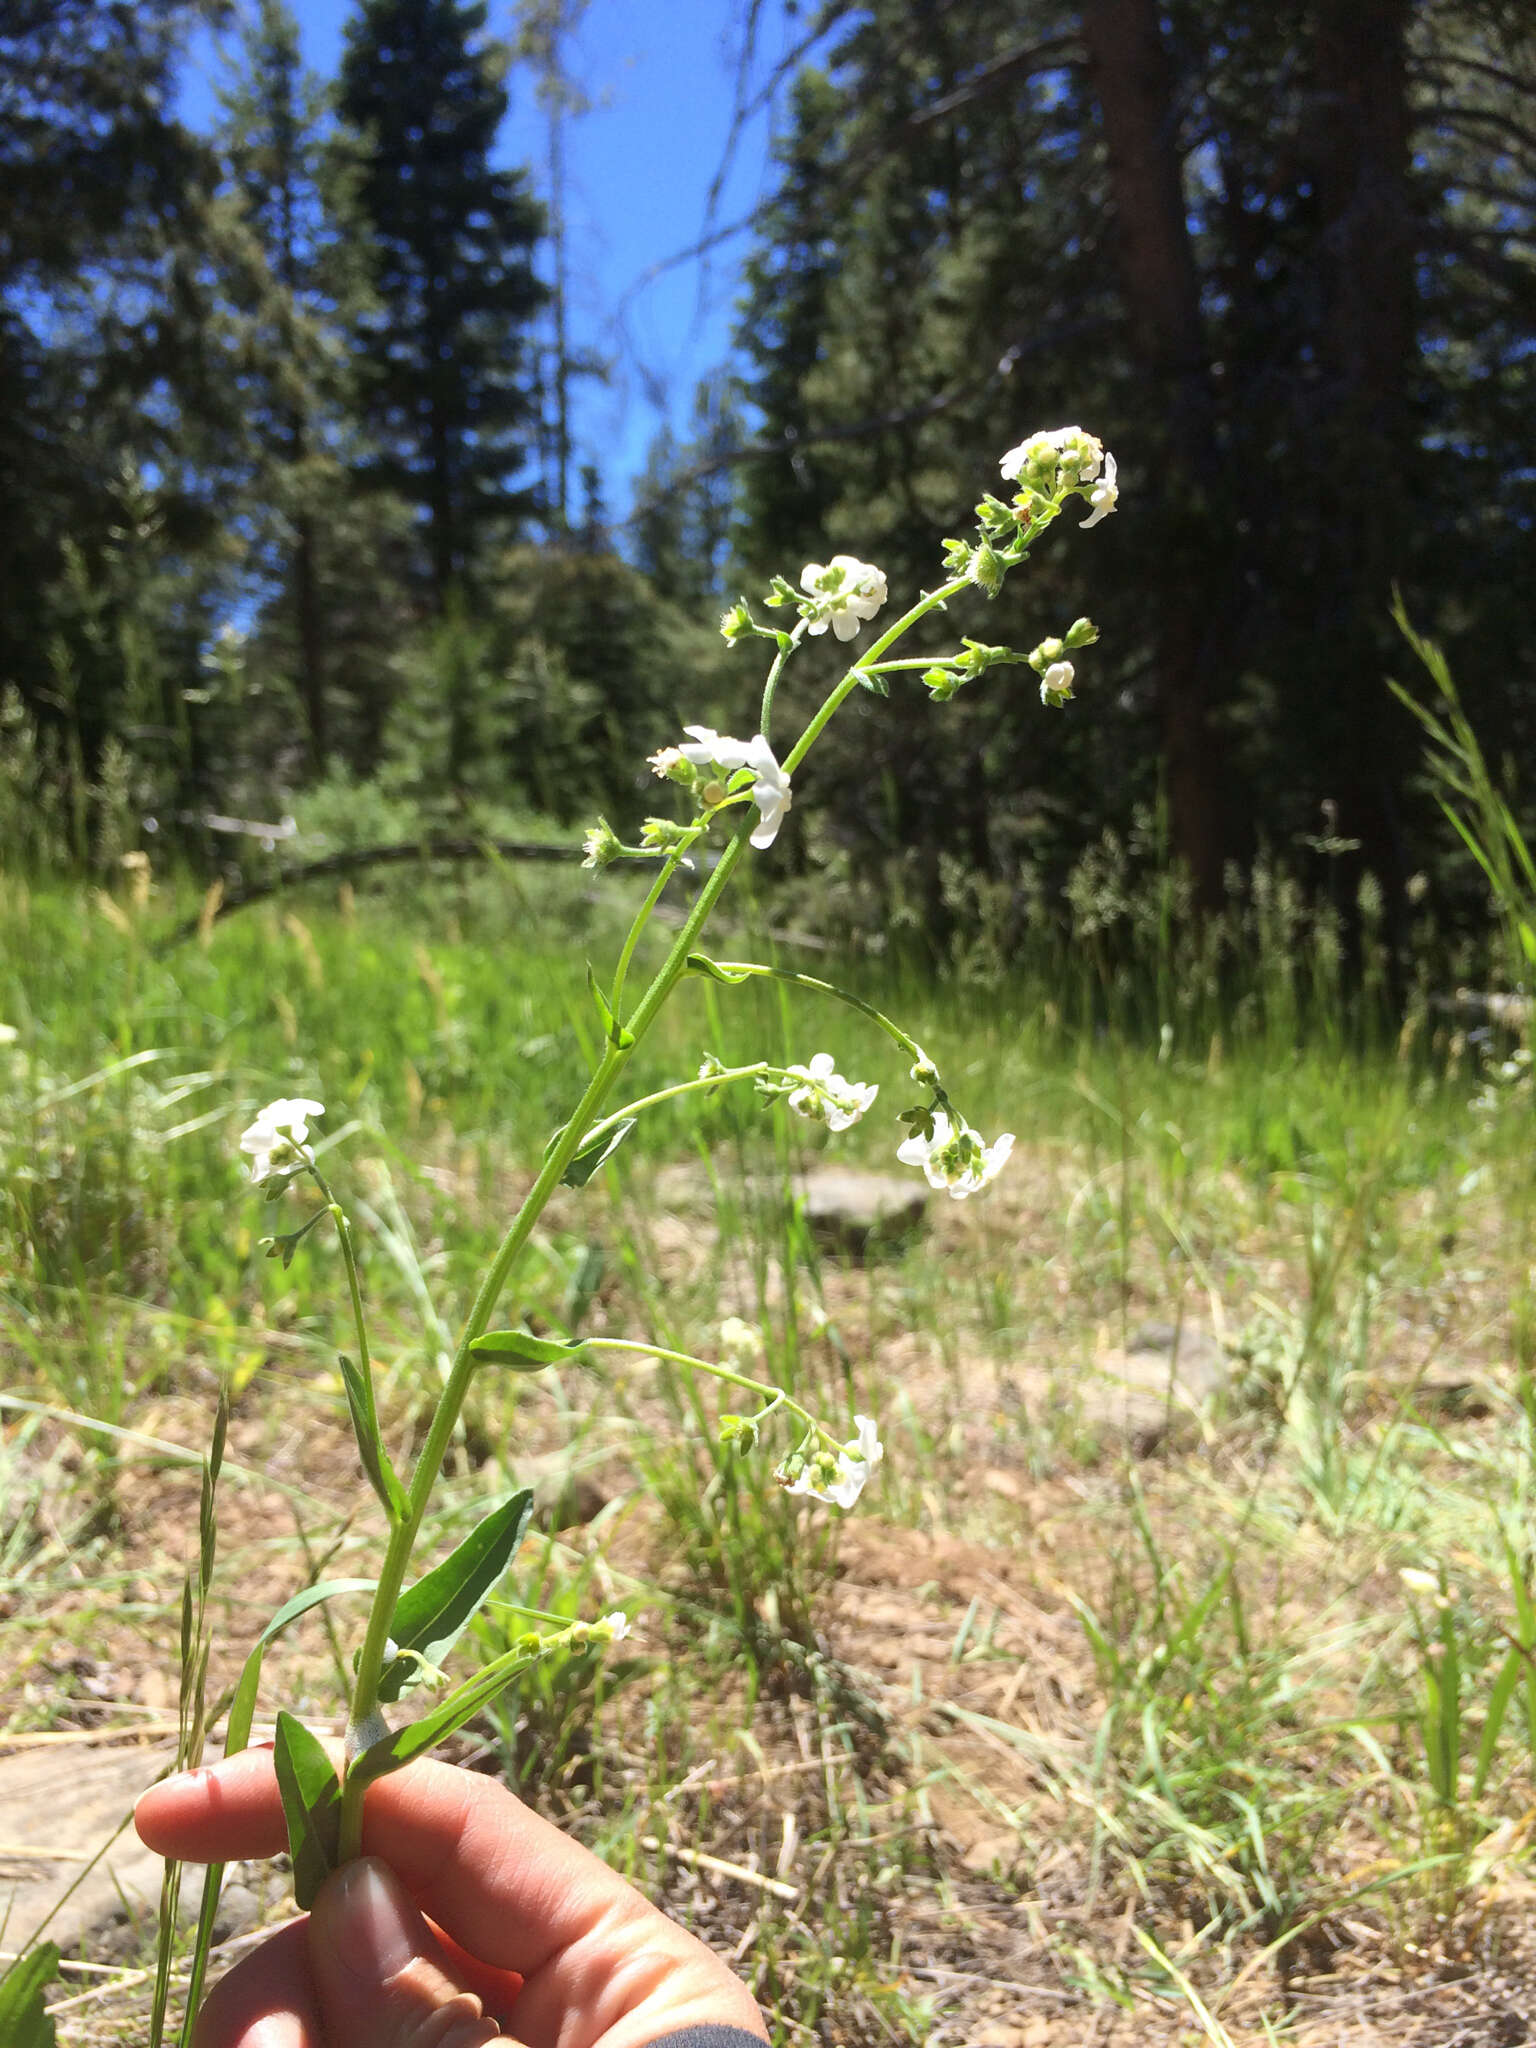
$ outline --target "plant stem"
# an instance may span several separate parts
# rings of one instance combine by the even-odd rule
[[[588,1348],[615,1351],[656,1358],[697,1371],[768,1400],[773,1408],[783,1407],[798,1417],[807,1428],[835,1448],[841,1448],[840,1440],[780,1387],[768,1382],[754,1380],[721,1364],[652,1343],[636,1340],[596,1337],[588,1340]]]
[[[444,1389],[409,1484],[407,1516],[390,1534],[360,1656],[349,1718],[349,1737],[367,1729],[378,1719],[378,1690],[389,1626],[438,1473],[475,1369],[471,1344],[485,1331],[511,1269],[634,1046],[620,1050],[610,1042],[575,1111],[552,1146],[538,1176],[512,1222],[479,1289],[463,1329]],[[746,845],[750,821],[744,818],[681,928],[668,955],[634,1013],[631,1028],[637,1043],[684,971],[689,951],[727,884]],[[339,1856],[346,1861],[360,1854],[363,1784],[354,1791],[350,1780],[344,1791]]]
[[[692,1092],[704,1091],[730,1082],[780,1071],[772,1062],[760,1061],[747,1066],[726,1069],[678,1083],[647,1096],[633,1101],[612,1112],[590,1128],[586,1135],[586,1144],[590,1143],[625,1119],[636,1115],[651,1107]]]
[[[866,1000],[835,984],[800,972],[762,963],[731,961],[714,961],[714,965],[734,976],[769,978],[829,995],[868,1018],[916,1061],[929,1058],[923,1048],[896,1024]]]
[[[624,985],[636,945],[664,890],[700,833],[670,853],[653,883],[633,921],[623,944],[611,989],[610,1006],[615,1018],[622,1023],[620,1008]]]
[[[759,729],[764,738],[769,738],[772,707],[777,686],[788,658],[798,647],[809,622],[802,616],[788,635],[788,644],[780,646],[766,678],[760,712]]]
[[[358,1363],[369,1419],[377,1438],[378,1422],[371,1368],[371,1361],[358,1268],[350,1222],[318,1168],[311,1161],[310,1172],[320,1189],[336,1227],[348,1280],[359,1357]]]

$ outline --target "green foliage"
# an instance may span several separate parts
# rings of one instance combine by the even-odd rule
[[[883,0],[845,15],[829,58],[797,79],[775,198],[761,219],[739,336],[761,425],[742,468],[742,553],[757,576],[848,548],[903,579],[933,579],[932,530],[957,532],[981,475],[1024,430],[1054,419],[1088,420],[1121,457],[1123,510],[1087,550],[1047,549],[1027,595],[1003,592],[996,636],[1024,646],[1081,609],[1085,573],[1106,638],[1079,680],[1086,715],[1042,728],[1027,690],[847,723],[816,772],[816,811],[837,820],[810,860],[905,864],[886,897],[932,931],[950,923],[938,862],[1018,885],[1029,862],[1057,880],[1106,823],[1123,832],[1134,804],[1166,803],[1171,841],[1207,909],[1220,901],[1223,859],[1316,836],[1348,839],[1346,887],[1374,867],[1395,920],[1407,870],[1423,863],[1432,820],[1401,801],[1408,747],[1381,705],[1391,579],[1484,664],[1478,713],[1494,748],[1528,753],[1532,637],[1509,552],[1530,527],[1531,361],[1511,337],[1532,311],[1532,141],[1516,112],[1536,57],[1529,24],[1506,11],[1394,6],[1265,13],[1223,1],[1082,11],[980,0],[924,11]],[[1137,53],[1098,50],[1096,23],[1113,21]],[[1361,118],[1319,122],[1314,109],[1342,95]],[[1154,202],[1164,184],[1184,201],[1160,220]]]
[[[364,323],[359,334],[364,408],[380,449],[371,470],[416,509],[424,529],[428,586],[439,609],[454,584],[476,573],[487,541],[527,507],[509,489],[524,460],[532,409],[526,383],[526,328],[545,296],[529,260],[542,218],[519,173],[492,168],[491,155],[507,105],[503,54],[483,40],[488,8],[449,0],[365,0],[348,28],[337,106],[352,132],[358,205],[371,230],[379,318]]]
[[[341,1785],[324,1746],[301,1722],[280,1709],[276,1721],[275,1767],[282,1800],[293,1867],[295,1898],[301,1909],[308,1910],[325,1879],[338,1864],[341,1823]]]
[[[0,1976],[0,2038],[11,2048],[55,2048],[57,2037],[55,2021],[44,2011],[48,1987],[58,1973],[59,1949],[50,1943],[37,1946],[16,1959]]]
[[[379,1683],[379,1697],[387,1704],[422,1682],[425,1666],[440,1668],[458,1640],[506,1574],[527,1530],[533,1507],[533,1494],[525,1488],[495,1508],[443,1562],[400,1595],[391,1622],[391,1636],[399,1652],[387,1662]]]

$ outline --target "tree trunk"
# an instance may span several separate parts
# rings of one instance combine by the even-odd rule
[[[1190,869],[1200,901],[1211,907],[1220,900],[1226,838],[1221,750],[1209,717],[1216,695],[1220,549],[1214,546],[1206,505],[1216,469],[1216,448],[1198,279],[1186,219],[1171,70],[1154,0],[1083,0],[1082,29],[1103,124],[1121,284],[1132,350],[1163,426],[1162,446],[1148,450],[1146,518],[1158,520],[1168,537],[1155,623],[1155,666],[1173,847]]]
[[[1393,791],[1405,761],[1384,695],[1384,643],[1393,579],[1402,573],[1415,441],[1407,391],[1416,340],[1415,225],[1409,190],[1411,141],[1406,44],[1412,0],[1319,0],[1313,53],[1317,104],[1310,152],[1320,211],[1319,267],[1323,289],[1315,489],[1321,522],[1318,551],[1317,641],[1332,684],[1335,780],[1340,832],[1362,842],[1362,859],[1396,897],[1402,867]]]

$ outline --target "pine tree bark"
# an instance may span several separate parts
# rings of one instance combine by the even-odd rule
[[[1395,898],[1403,869],[1393,789],[1404,760],[1385,699],[1383,644],[1394,578],[1403,573],[1415,443],[1408,391],[1417,330],[1414,266],[1416,227],[1409,186],[1412,146],[1406,50],[1412,0],[1318,0],[1313,56],[1316,102],[1308,153],[1319,204],[1318,263],[1322,293],[1314,494],[1320,517],[1316,580],[1317,644],[1331,691],[1339,830],[1361,842],[1361,856]]]
[[[1197,273],[1186,218],[1171,70],[1155,0],[1083,0],[1082,31],[1103,125],[1120,279],[1131,345],[1162,424],[1162,446],[1148,450],[1149,517],[1159,520],[1169,542],[1159,585],[1154,657],[1173,851],[1187,864],[1201,902],[1211,906],[1220,900],[1226,840],[1221,750],[1209,716],[1218,693],[1214,622],[1222,606],[1213,582],[1221,552],[1212,548],[1206,509],[1218,461]]]

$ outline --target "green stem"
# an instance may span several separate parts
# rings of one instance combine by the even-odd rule
[[[799,1418],[804,1425],[832,1447],[841,1449],[841,1440],[782,1389],[772,1383],[754,1380],[718,1363],[651,1343],[634,1340],[594,1337],[588,1341],[589,1348],[615,1351],[656,1358],[698,1371],[762,1398],[776,1408],[782,1406]]]
[[[740,1068],[723,1068],[716,1072],[681,1082],[629,1103],[609,1114],[587,1132],[583,1145],[590,1145],[604,1133],[623,1121],[661,1103],[689,1093],[703,1091],[729,1082],[779,1071],[771,1062],[760,1061]]]
[[[866,1000],[830,982],[796,971],[760,963],[732,961],[714,961],[714,965],[732,976],[770,978],[831,996],[871,1020],[915,1061],[927,1062],[928,1056],[922,1047],[891,1020]]]
[[[310,1171],[320,1190],[337,1229],[348,1281],[359,1358],[358,1363],[367,1406],[368,1418],[377,1437],[378,1422],[359,1272],[349,1219],[337,1201],[319,1169],[311,1162]]]
[[[513,1220],[478,1291],[461,1335],[445,1386],[411,1479],[406,1518],[390,1534],[360,1656],[349,1719],[351,1731],[377,1732],[371,1726],[378,1718],[378,1688],[390,1623],[431,1494],[476,1366],[470,1345],[485,1331],[515,1261],[526,1245],[549,1198],[574,1157],[633,1046],[622,1051],[610,1042],[576,1109],[549,1153],[535,1182]],[[728,883],[746,845],[750,821],[743,819],[736,835],[722,855],[630,1022],[637,1043],[686,967],[688,953]],[[364,1786],[349,1781],[343,1793],[340,1856],[347,1861],[360,1853]]]
[[[785,773],[790,774],[800,763],[832,717],[866,674],[875,672],[873,666],[883,654],[919,620],[971,585],[968,577],[951,579],[934,592],[926,594],[876,640],[836,687],[813,717],[782,766]]]
[[[610,998],[610,1007],[615,1018],[622,1023],[620,1008],[625,981],[638,940],[665,889],[695,840],[691,838],[686,845],[675,848],[668,856],[635,917],[624,942],[615,972]]]
[[[764,738],[769,738],[772,707],[777,686],[789,656],[795,651],[802,639],[809,621],[802,617],[790,632],[787,645],[781,643],[766,679],[760,712],[759,729]]]

